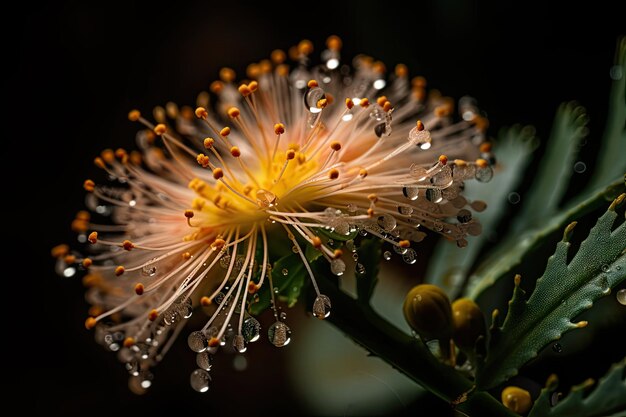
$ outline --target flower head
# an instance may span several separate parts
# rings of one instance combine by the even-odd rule
[[[54,248],[67,277],[79,267],[87,269],[88,300],[93,306],[85,323],[112,350],[118,350],[137,387],[148,387],[152,378],[149,369],[164,356],[195,305],[204,306],[210,315],[203,328],[189,333],[188,344],[197,354],[198,369],[191,376],[191,386],[198,391],[208,390],[211,355],[228,341],[240,353],[259,337],[261,325],[249,312],[260,290],[270,287],[269,293],[274,301],[271,252],[276,239],[287,240],[299,258],[317,294],[312,313],[323,320],[330,312],[331,300],[319,292],[305,249],[316,252],[328,262],[333,273],[341,276],[346,268],[342,255],[351,249],[333,243],[332,236],[370,235],[388,242],[410,264],[417,257],[411,243],[421,241],[429,230],[465,246],[467,234],[480,234],[480,225],[468,210],[482,211],[484,202],[470,202],[460,194],[465,180],[488,181],[492,175],[488,142],[484,142],[485,121],[471,99],[460,100],[460,119],[454,117],[454,101],[433,91],[427,96],[425,79],[419,77],[409,80],[407,67],[400,65],[387,77],[385,65],[366,56],[355,57],[352,68],[340,62],[341,40],[331,36],[322,55],[323,65],[308,66],[313,45],[305,40],[288,52],[296,63],[293,69],[288,68],[284,51],[273,51],[270,59],[248,66],[246,81],[237,83],[234,71],[225,67],[210,88],[217,102],[209,107],[209,93],[200,94],[196,110],[170,103],[153,111],[154,122],[134,109],[128,119],[144,125],[137,138],[140,151],[105,150],[94,161],[116,185],[111,187],[86,179],[87,205],[100,216],[109,215],[111,220],[97,225],[87,212],[79,212],[73,225],[83,240],[92,243],[90,258],[63,247]],[[275,320],[268,330],[269,341],[278,347],[288,344],[291,332],[272,301]]]

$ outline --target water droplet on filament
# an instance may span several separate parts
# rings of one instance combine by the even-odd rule
[[[324,319],[330,315],[331,303],[330,299],[325,295],[318,295],[315,300],[313,304],[313,315],[320,319]]]
[[[233,346],[236,351],[240,353],[244,353],[247,349],[247,348],[243,334],[239,334],[234,336],[233,341]]]
[[[277,321],[268,328],[268,339],[274,346],[279,347],[283,347],[289,344],[291,337],[291,332],[289,328],[284,322]]]
[[[211,379],[210,374],[206,370],[202,369],[197,369],[192,372],[190,379],[190,384],[192,388],[198,392],[203,393],[209,391],[209,386]]]
[[[208,342],[206,337],[203,332],[199,331],[195,331],[190,333],[187,340],[189,348],[193,351],[198,353],[205,351],[208,346]]]
[[[267,190],[263,189],[259,189],[256,193],[256,197],[257,203],[261,208],[269,208],[274,207],[277,203],[277,196],[273,193]]]

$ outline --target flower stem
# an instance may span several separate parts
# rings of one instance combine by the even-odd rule
[[[405,333],[387,321],[374,311],[372,307],[349,296],[328,280],[322,279],[318,282],[322,292],[330,297],[333,302],[333,312],[328,320],[355,341],[374,355],[379,357],[434,394],[451,404],[456,400],[473,389],[473,383],[458,373],[452,368],[439,362],[419,340]],[[469,416],[517,416],[485,391],[468,394],[467,400],[457,405],[455,409]]]

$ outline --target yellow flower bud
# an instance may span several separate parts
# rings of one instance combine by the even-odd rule
[[[438,339],[448,341],[452,334],[452,313],[449,299],[443,290],[434,285],[428,284],[422,284],[412,288],[408,293],[405,299],[403,310],[405,318],[413,330],[426,340]]]
[[[461,350],[468,351],[473,351],[475,347],[478,337],[486,335],[486,328],[483,314],[478,305],[470,299],[466,298],[456,299],[452,304],[453,324],[453,338],[455,343]]]
[[[519,414],[523,414],[527,413],[530,409],[532,405],[532,399],[529,392],[521,388],[514,386],[509,386],[504,388],[501,394],[501,400],[504,406],[513,411]]]

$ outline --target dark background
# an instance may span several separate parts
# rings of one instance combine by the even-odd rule
[[[293,6],[275,9],[227,1],[216,5],[194,0],[179,6],[132,2],[117,6],[104,3],[59,2],[39,8],[24,2],[19,13],[4,18],[16,23],[17,31],[3,26],[4,66],[10,72],[3,81],[3,127],[10,130],[2,139],[4,146],[2,167],[5,191],[3,208],[12,249],[5,256],[3,279],[7,282],[4,343],[15,353],[5,356],[5,369],[16,375],[7,381],[20,393],[33,400],[21,405],[52,415],[162,414],[166,409],[183,413],[232,414],[307,413],[289,387],[280,353],[259,342],[257,358],[244,373],[217,369],[210,394],[201,396],[187,386],[193,360],[182,340],[157,371],[158,382],[148,396],[136,397],[127,391],[125,371],[112,355],[104,351],[82,327],[86,309],[79,280],[56,277],[48,250],[55,244],[73,239],[68,225],[83,202],[82,180],[96,174],[92,159],[103,147],[132,146],[136,126],[126,120],[128,110],[135,107],[146,111],[169,100],[194,105],[196,93],[208,87],[222,65],[232,67],[242,74],[247,63],[265,58],[273,48],[286,49],[304,37],[313,40],[318,54],[330,33],[342,36],[344,61],[359,52],[368,53],[392,66],[401,61],[409,66],[412,75],[425,75],[430,85],[451,96],[473,95],[489,114],[492,136],[503,126],[519,122],[535,124],[541,137],[547,137],[556,106],[563,101],[575,99],[587,107],[593,139],[598,137],[604,123],[610,82],[609,73],[617,37],[626,27],[612,2],[591,2],[581,10],[570,4],[550,12],[542,3],[451,1],[416,2],[413,10],[400,9],[391,2],[360,1],[349,5],[327,2],[304,4],[305,14],[293,10]],[[431,402],[407,406],[412,415],[429,415]],[[589,141],[581,158],[592,164],[595,144]],[[581,365],[580,370],[593,371],[595,363]]]

